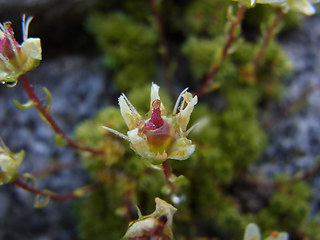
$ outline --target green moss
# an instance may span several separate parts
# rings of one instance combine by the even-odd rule
[[[186,236],[192,239],[206,238],[237,239],[243,234],[244,226],[250,222],[257,222],[266,233],[276,229],[294,232],[300,230],[311,236],[319,236],[319,232],[313,228],[318,222],[314,220],[309,225],[307,218],[309,211],[310,192],[308,187],[301,183],[277,189],[261,197],[254,188],[250,189],[250,196],[236,195],[242,192],[248,192],[246,183],[242,181],[240,173],[244,172],[258,160],[267,143],[266,135],[260,126],[259,117],[260,112],[259,103],[280,96],[282,86],[280,80],[290,73],[291,65],[280,45],[275,40],[271,42],[259,67],[255,79],[253,62],[262,43],[258,29],[262,26],[267,26],[274,16],[276,10],[262,4],[247,11],[241,39],[234,42],[229,55],[221,62],[221,53],[227,37],[226,13],[231,1],[206,0],[195,1],[189,0],[183,5],[170,1],[157,2],[162,19],[171,59],[174,64],[183,64],[177,69],[182,69],[189,85],[198,87],[214,64],[219,64],[219,70],[213,81],[220,86],[216,92],[201,99],[193,111],[190,126],[204,117],[208,119],[208,123],[188,136],[196,146],[196,152],[186,161],[170,161],[173,173],[181,178],[176,178],[177,191],[168,191],[163,172],[152,168],[152,164],[157,164],[138,157],[131,149],[128,143],[100,127],[105,125],[125,134],[128,130],[118,108],[109,106],[101,110],[95,118],[83,122],[76,129],[75,138],[88,146],[105,149],[107,153],[106,157],[96,157],[86,154],[80,155],[85,167],[91,173],[94,180],[104,184],[103,188],[78,204],[77,210],[80,221],[79,228],[83,239],[120,239],[125,230],[124,215],[124,192],[130,192],[132,201],[140,207],[143,213],[150,213],[154,208],[154,197],[162,197],[171,202],[174,197],[179,197],[178,212],[175,218],[175,232],[178,240]],[[154,19],[151,15],[151,3],[146,4],[141,0],[135,2],[128,0],[118,4],[123,13],[108,12],[104,15],[96,14],[89,18],[87,27],[95,36],[105,56],[106,66],[113,71],[115,84],[123,91],[141,115],[148,114],[150,107],[150,86],[157,68],[158,40]],[[169,113],[171,113],[173,102],[166,90],[161,87],[160,96]],[[251,212],[246,203],[253,196],[260,205],[256,212]],[[284,25],[290,21],[294,25],[298,18],[291,14],[285,16]],[[218,111],[210,106],[216,106],[210,95],[224,104]],[[248,34],[248,29],[253,29],[253,39]],[[182,79],[173,78],[171,83],[175,84]]]
[[[122,199],[117,196],[115,192],[102,188],[92,193],[88,198],[78,201],[75,205],[74,212],[75,210],[78,220],[79,220],[78,225],[80,239],[85,240],[95,239],[96,240],[103,240],[107,238],[111,240],[118,240],[122,238],[126,230],[126,222],[124,217],[116,214],[117,208],[121,207]]]
[[[264,59],[258,69],[257,74],[257,78],[260,83],[262,87],[261,89],[263,93],[266,97],[277,98],[281,95],[283,88],[283,84],[278,80],[286,77],[290,74],[292,69],[292,65],[284,51],[282,50],[280,45],[274,42],[271,42],[266,50]]]
[[[120,90],[125,91],[134,87],[138,87],[150,80],[153,77],[155,68],[155,48],[157,41],[157,35],[154,29],[150,26],[142,23],[136,22],[126,15],[117,13],[107,15],[95,14],[88,19],[87,27],[90,32],[94,33],[95,36],[99,45],[105,54],[105,61],[108,68],[113,69],[117,72],[116,77],[116,83]]]
[[[198,0],[200,1],[195,1],[190,4],[187,9],[185,17],[187,25],[190,29],[190,31],[199,34],[206,34],[211,36],[215,36],[219,34],[223,33],[227,19],[227,12],[230,2],[228,1],[212,0]],[[219,11],[216,10],[219,9]]]
[[[211,39],[203,39],[195,37],[190,37],[185,44],[182,49],[183,53],[188,57],[192,70],[196,78],[199,79],[209,71],[213,63],[217,62],[219,61],[222,49],[221,47],[222,45],[223,39],[221,39],[214,41]]]
[[[309,201],[311,196],[310,187],[302,182],[284,186],[274,193],[269,202],[268,206],[259,212],[258,217],[258,221],[261,226],[265,229],[269,229],[269,231],[276,229],[285,231],[292,232],[296,230],[298,226],[302,226],[306,223],[308,214],[310,213],[310,208]]]

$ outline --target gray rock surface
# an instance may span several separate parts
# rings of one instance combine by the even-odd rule
[[[39,96],[45,96],[42,90],[44,86],[50,90],[53,96],[53,102],[51,111],[57,122],[68,135],[72,136],[75,125],[85,119],[93,116],[99,108],[107,104],[107,92],[105,88],[105,74],[98,58],[93,59],[80,56],[67,56],[48,61],[44,61],[37,70],[28,75]],[[44,169],[55,163],[66,163],[76,161],[77,157],[76,152],[67,147],[56,147],[54,141],[55,134],[39,117],[34,109],[24,110],[17,109],[12,102],[13,98],[24,102],[28,99],[21,86],[9,88],[0,85],[0,109],[0,134],[10,149],[18,151],[24,149],[27,155],[19,170],[23,172],[32,172]],[[72,201],[59,202],[51,201],[47,207],[42,209],[33,209],[34,196],[31,194],[12,185],[0,186],[0,199],[1,203],[0,214],[0,240],[10,240],[32,239],[39,240],[65,240],[76,239],[75,230],[76,225],[71,213]],[[53,174],[45,178],[40,178],[37,182],[40,189],[49,189],[62,194],[70,193],[78,187],[90,183],[89,177],[79,164]]]
[[[306,96],[304,105],[291,114],[280,118],[271,125],[269,129],[269,144],[262,162],[255,171],[263,172],[267,179],[280,173],[285,173],[293,175],[301,171],[305,171],[311,168],[318,163],[317,159],[320,155],[320,56],[319,52],[320,42],[320,16],[315,16],[306,19],[303,24],[300,30],[289,33],[280,38],[280,42],[291,60],[293,64],[294,70],[292,76],[285,80],[286,89],[280,102],[274,104],[270,107],[272,115],[276,116],[293,103],[299,101],[306,91],[311,91]],[[319,176],[315,176],[308,180],[312,185],[314,190],[313,213],[319,212],[320,208],[319,181]]]

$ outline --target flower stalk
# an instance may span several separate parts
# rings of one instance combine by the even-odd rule
[[[58,125],[48,110],[43,106],[38,97],[35,93],[28,79],[25,75],[21,75],[19,79],[21,84],[31,101],[33,101],[37,110],[42,114],[56,134],[57,134],[62,137],[65,141],[67,146],[71,147],[79,151],[89,152],[90,153],[94,155],[103,155],[105,151],[99,150],[98,150],[83,146],[69,138],[64,132]]]
[[[166,183],[171,189],[175,190],[176,188],[176,186],[170,179],[173,175],[169,160],[167,158],[165,161],[161,163],[165,178],[166,182]]]
[[[79,191],[75,190],[74,192],[66,194],[61,195],[59,194],[43,190],[41,190],[35,187],[31,186],[30,186],[26,183],[20,178],[19,178],[12,182],[14,184],[19,187],[35,195],[46,197],[47,197],[54,200],[61,201],[69,200],[82,197],[83,196],[97,189],[100,185],[99,183],[91,185],[85,188],[81,188],[81,194],[79,194]]]
[[[228,55],[230,49],[237,36],[236,31],[236,29],[241,23],[247,8],[244,4],[240,4],[239,5],[236,17],[231,23],[231,24],[227,39],[223,48],[220,58],[219,62],[213,64],[210,70],[205,79],[201,85],[199,90],[198,90],[196,94],[199,98],[203,96],[205,93],[207,87],[208,87],[209,83],[213,81],[220,68],[223,61]]]

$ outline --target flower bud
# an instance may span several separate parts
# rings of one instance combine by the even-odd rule
[[[1,141],[3,146],[1,147],[0,145],[0,185],[8,183],[16,177],[18,172],[18,168],[23,160],[25,155],[24,151],[20,151],[19,153],[13,153],[6,147],[2,141]]]
[[[156,210],[151,214],[147,216],[139,216],[139,219],[130,223],[127,231],[123,239],[163,239],[171,240],[173,239],[173,235],[171,227],[172,225],[173,216],[177,210],[177,209],[170,204],[159,198],[155,198],[156,206]]]

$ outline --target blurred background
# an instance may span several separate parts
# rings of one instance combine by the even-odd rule
[[[306,18],[297,13],[290,12],[284,16],[276,31],[276,40],[272,42],[258,71],[258,81],[252,79],[249,65],[262,42],[263,34],[279,9],[261,5],[247,11],[241,26],[240,40],[235,42],[233,52],[222,65],[215,79],[215,84],[199,101],[199,110],[195,110],[192,122],[204,116],[212,118],[210,127],[189,137],[197,144],[197,151],[189,162],[172,162],[173,173],[185,175],[189,181],[182,183],[176,207],[182,212],[177,217],[174,230],[178,239],[241,239],[245,224],[251,221],[258,222],[267,232],[273,229],[288,231],[294,239],[320,239],[319,207],[320,202],[319,175],[316,171],[307,178],[289,187],[275,190],[260,183],[289,180],[292,176],[300,176],[311,168],[318,169],[320,149],[320,67],[320,14]],[[116,106],[119,94],[125,92],[140,112],[147,112],[149,90],[152,81],[159,84],[170,107],[182,89],[188,86],[193,93],[197,91],[213,63],[217,60],[226,39],[229,5],[235,13],[238,5],[232,1],[204,0],[172,1],[124,0],[120,1],[84,0],[0,0],[0,22],[11,21],[17,41],[21,42],[21,17],[23,13],[34,18],[30,25],[29,36],[41,38],[43,59],[39,67],[27,75],[40,98],[45,98],[43,87],[48,88],[53,96],[51,112],[57,122],[68,135],[92,146],[105,146],[100,138],[95,142],[96,136],[87,136],[92,124],[100,127],[104,122],[100,122],[103,115],[107,124],[114,126],[122,121],[108,106]],[[117,185],[113,190],[109,185],[94,195],[81,200],[51,201],[45,208],[33,209],[34,195],[9,184],[0,187],[0,239],[7,240],[30,239],[34,240],[119,239],[125,232],[127,225],[119,196],[123,189]],[[127,165],[121,158],[140,160],[128,148],[111,162],[98,159],[95,166],[88,165],[88,158],[67,147],[55,145],[55,134],[38,115],[35,109],[19,110],[11,101],[15,99],[23,103],[29,100],[19,83],[15,88],[0,86],[0,135],[8,147],[15,151],[26,150],[26,158],[19,169],[21,173],[30,172],[36,175],[38,188],[52,190],[62,194],[71,192],[77,188],[96,181],[103,183],[105,178],[116,183],[119,177],[101,176],[100,167],[122,169]],[[150,176],[163,177],[131,162],[125,170],[137,182],[132,191],[132,216],[136,218],[134,204],[138,204],[146,215],[154,209],[153,198],[160,195],[169,202],[173,197],[157,189],[163,182],[157,183]],[[67,166],[49,175],[41,172],[54,164]],[[253,176],[258,181],[242,179],[243,174]],[[157,13],[164,33],[158,30]],[[112,118],[116,124],[109,123]],[[112,143],[118,140],[108,139]]]

